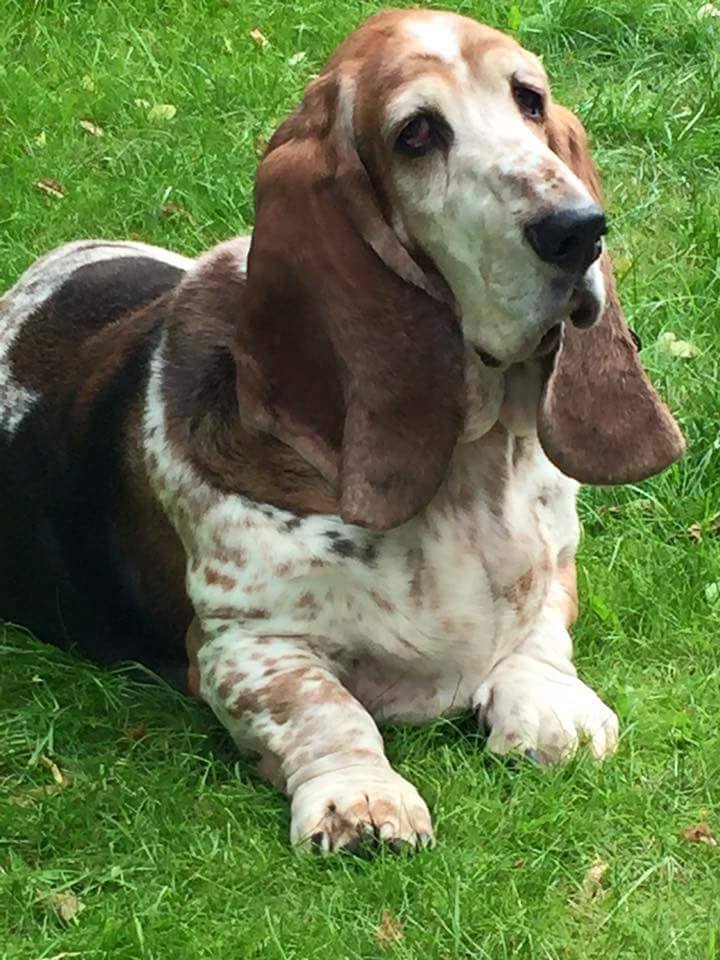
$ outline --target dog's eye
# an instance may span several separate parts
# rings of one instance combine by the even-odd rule
[[[541,93],[532,88],[522,84],[513,83],[513,96],[522,114],[532,120],[537,121],[542,120],[544,116],[544,99]]]
[[[423,113],[417,115],[404,126],[397,137],[396,148],[399,152],[411,157],[423,156],[432,148],[439,145],[442,139],[439,121],[429,114]]]

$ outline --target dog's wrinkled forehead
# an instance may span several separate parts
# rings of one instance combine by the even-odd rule
[[[509,36],[466,17],[437,11],[409,10],[382,13],[370,18],[343,43],[327,65],[353,75],[355,99],[355,121],[360,131],[369,135],[379,130],[390,133],[394,124],[428,103],[438,106],[444,103],[463,109],[457,98],[503,93],[512,77],[529,83],[541,90],[547,90],[547,79],[541,61]]]
[[[407,55],[419,61],[425,60],[428,68],[446,65],[451,68],[451,74],[460,82],[469,81],[473,78],[492,81],[494,72],[501,78],[506,70],[525,69],[535,74],[540,81],[545,82],[545,73],[538,58],[524,49],[510,36],[468,18],[453,14],[426,12],[424,16],[411,12],[398,22],[398,33],[405,47]]]

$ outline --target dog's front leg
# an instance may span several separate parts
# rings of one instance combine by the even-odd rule
[[[587,742],[593,755],[600,760],[615,751],[618,737],[618,721],[613,711],[578,676],[572,661],[572,642],[569,629],[577,614],[577,604],[574,562],[559,567],[538,621],[520,647],[498,662],[475,693],[473,701],[480,722],[488,734],[488,750],[502,754],[518,750],[524,751],[544,763],[558,762],[573,755],[581,742]]]
[[[197,656],[199,690],[239,746],[261,754],[261,768],[292,800],[291,841],[323,851],[360,846],[366,841],[378,840],[398,845],[423,846],[433,840],[429,811],[415,788],[392,769],[384,753],[382,738],[371,716],[341,683],[328,662],[306,637],[254,636],[236,621],[204,621]]]

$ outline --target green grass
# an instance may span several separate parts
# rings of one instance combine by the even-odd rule
[[[645,361],[679,413],[691,445],[685,461],[650,483],[615,491],[584,491],[581,503],[585,534],[579,562],[583,613],[575,638],[581,672],[620,713],[624,733],[617,758],[600,768],[583,758],[558,771],[505,765],[484,754],[471,727],[445,723],[388,732],[388,751],[397,768],[416,783],[430,804],[440,839],[437,850],[409,859],[382,855],[373,861],[304,859],[288,849],[288,806],[240,760],[206,708],[62,654],[9,626],[0,636],[0,954],[6,960],[72,957],[312,960],[316,958],[537,958],[541,960],[720,959],[720,848],[686,842],[682,829],[704,819],[720,834],[720,594],[720,530],[713,520],[720,508],[720,19],[697,17],[700,0],[530,0],[520,3],[448,1],[448,5],[514,31],[543,56],[559,98],[581,111],[605,175],[614,249],[628,319],[643,336]],[[257,0],[0,0],[0,289],[10,284],[38,253],[81,236],[135,237],[194,253],[250,224],[252,182],[259,144],[294,102],[327,53],[376,2]],[[690,341],[700,352],[689,361],[673,357],[657,345],[664,331]],[[588,896],[582,878],[596,859],[609,864],[600,895]],[[385,908],[403,925],[400,938],[383,946],[375,935]],[[49,897],[71,891],[85,909],[64,923]],[[65,199],[48,196],[33,185],[45,176],[61,183]],[[175,118],[150,122],[147,113],[156,103],[176,106]],[[52,759],[71,781],[57,786],[44,757]],[[105,131],[97,138],[77,125],[86,118]],[[247,36],[255,26],[269,39],[264,48]]]

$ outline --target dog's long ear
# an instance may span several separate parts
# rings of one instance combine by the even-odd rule
[[[638,481],[659,472],[679,458],[685,450],[684,439],[675,421],[651,384],[640,362],[636,346],[622,313],[609,255],[604,251],[601,264],[605,286],[606,303],[602,316],[591,328],[583,330],[566,323],[560,348],[545,387],[538,418],[539,437],[546,454],[565,473],[587,484],[617,484]],[[569,110],[553,104],[549,119],[549,144],[586,185],[595,199],[601,202],[599,177],[589,153],[585,131],[581,123]]]
[[[331,71],[312,83],[299,109],[275,132],[260,166],[256,182],[256,219],[235,349],[240,410],[250,423],[286,442],[338,486],[341,516],[348,522],[383,529],[403,523],[432,498],[444,475],[462,423],[464,388],[463,346],[459,325],[440,282],[420,269],[381,214],[376,192],[355,147],[352,118],[352,82]]]

